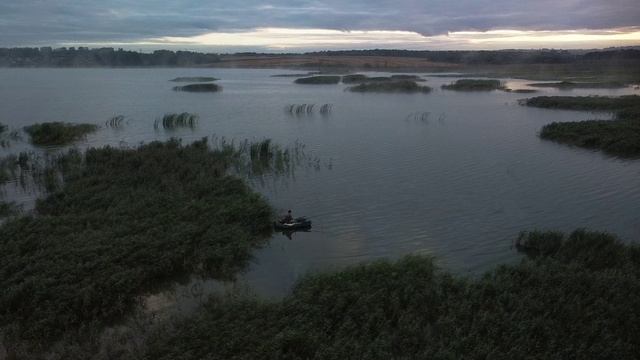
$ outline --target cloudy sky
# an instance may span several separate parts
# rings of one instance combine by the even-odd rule
[[[401,48],[412,49],[573,48],[587,48],[640,45],[640,0],[316,0],[275,0],[266,2],[250,0],[223,1],[189,0],[164,1],[142,0],[133,1],[115,0],[90,1],[86,0],[1,0],[0,5],[0,46],[109,46],[148,50],[161,48],[221,51],[303,51],[323,49]]]

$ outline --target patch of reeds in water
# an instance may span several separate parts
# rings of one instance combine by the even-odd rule
[[[125,117],[122,115],[118,115],[111,118],[105,122],[105,127],[112,128],[116,129],[121,127],[125,122]]]
[[[32,144],[45,146],[50,145],[65,145],[83,138],[88,134],[97,130],[98,126],[91,124],[82,124],[58,122],[48,122],[44,123],[40,123],[24,127],[24,131],[30,136]]]
[[[486,91],[499,90],[504,89],[504,85],[500,80],[488,79],[460,79],[450,84],[446,84],[441,86],[441,88],[446,90],[463,91]]]
[[[175,113],[165,114],[161,119],[157,119],[154,124],[154,128],[157,129],[161,127],[167,130],[171,130],[179,128],[195,128],[198,119],[198,115],[190,113],[185,112],[181,113]]]
[[[318,106],[315,104],[290,104],[285,107],[285,112],[291,115],[301,116],[304,115],[310,115],[315,114],[316,108],[321,115],[329,115],[333,108],[333,104],[325,104]]]
[[[177,86],[173,88],[174,91],[193,92],[218,92],[222,90],[222,87],[216,84],[212,83],[200,83],[196,84],[190,84],[182,86]]]
[[[392,81],[382,80],[380,81],[369,81],[347,88],[348,91],[365,93],[370,92],[404,93],[429,93],[432,89],[427,86],[420,86],[415,81],[407,80],[394,80]]]
[[[341,77],[339,76],[328,76],[324,75],[322,76],[314,76],[296,79],[294,82],[297,84],[316,84],[320,85],[327,84],[338,84],[340,81]]]

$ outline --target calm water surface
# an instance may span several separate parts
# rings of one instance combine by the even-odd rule
[[[283,70],[203,69],[0,69],[0,121],[15,129],[38,122],[65,121],[102,124],[111,117],[122,113],[128,120],[123,129],[102,128],[79,146],[130,145],[176,136],[188,141],[211,135],[237,140],[270,138],[284,146],[300,142],[306,145],[306,152],[320,159],[320,166],[300,167],[293,176],[252,179],[252,185],[282,211],[292,207],[295,215],[310,215],[314,224],[312,232],[294,234],[291,239],[277,233],[266,246],[256,251],[252,265],[234,285],[207,281],[180,288],[175,293],[206,293],[222,287],[241,287],[266,297],[285,295],[298,278],[308,272],[329,269],[379,258],[395,258],[408,254],[429,254],[435,256],[443,267],[456,272],[475,274],[518,258],[510,245],[521,230],[554,229],[569,231],[579,227],[614,232],[627,242],[640,238],[640,161],[610,158],[598,152],[564,146],[538,139],[537,131],[548,122],[611,118],[610,114],[537,109],[518,106],[517,99],[543,94],[589,95],[621,95],[639,92],[633,89],[560,91],[546,88],[536,95],[499,92],[464,93],[439,90],[440,85],[455,80],[426,76],[434,91],[429,94],[357,94],[344,91],[345,85],[295,85],[292,78],[270,77]],[[176,93],[170,89],[177,84],[167,81],[178,76],[215,76],[225,90],[214,94]],[[155,131],[153,121],[165,113],[187,111],[201,115],[196,130]],[[333,104],[332,114],[296,117],[284,113],[286,104]],[[10,186],[5,196],[27,202],[34,200],[32,194],[11,195]],[[511,88],[526,88],[527,80],[506,80]],[[18,151],[30,146],[19,142],[3,152]]]

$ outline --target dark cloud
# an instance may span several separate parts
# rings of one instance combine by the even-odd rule
[[[142,0],[134,1],[110,0],[95,1],[69,0],[22,0],[0,3],[0,46],[39,45],[73,42],[124,42],[163,36],[191,36],[213,31],[230,31],[263,27],[318,28],[345,30],[402,30],[413,31],[426,35],[439,35],[450,31],[504,29],[551,30],[572,29],[600,29],[640,25],[640,5],[637,0],[475,0],[428,0],[365,0],[274,0],[270,2],[254,1],[215,1],[195,0],[161,1]]]

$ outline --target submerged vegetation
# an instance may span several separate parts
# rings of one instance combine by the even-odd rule
[[[297,84],[338,84],[340,81],[341,77],[339,76],[332,76],[325,75],[321,76],[314,76],[296,79],[294,82]]]
[[[431,258],[410,256],[394,263],[378,262],[354,267],[335,273],[308,275],[295,287],[292,294],[280,302],[267,302],[244,298],[212,299],[194,316],[157,332],[149,340],[147,357],[155,359],[202,359],[214,354],[220,358],[346,359],[351,358],[382,359],[445,359],[468,358],[540,359],[558,357],[635,359],[640,350],[640,247],[620,243],[615,237],[604,233],[577,231],[567,236],[556,232],[535,232],[522,234],[518,243],[532,255],[519,264],[501,266],[477,279],[457,277],[438,269]]]
[[[217,78],[213,77],[178,77],[171,80],[169,81],[176,82],[212,82],[218,80]]]
[[[168,130],[172,130],[178,128],[192,128],[192,129],[196,126],[198,118],[197,114],[184,112],[182,113],[177,113],[165,114],[162,118],[155,121],[154,126],[157,129],[161,127]]]
[[[539,134],[541,138],[567,144],[586,148],[599,149],[609,154],[624,157],[635,157],[640,156],[640,96],[634,95],[615,97],[593,96],[581,97],[553,96],[536,97],[523,100],[522,105],[545,108],[577,110],[602,111],[615,113],[615,120],[590,120],[575,122],[555,122],[544,126]]]
[[[500,90],[504,89],[504,85],[500,80],[488,79],[461,79],[449,84],[442,85],[442,89],[448,90],[461,91],[485,91]]]
[[[197,92],[218,92],[222,90],[222,87],[214,83],[201,83],[199,84],[190,84],[182,86],[177,86],[173,88],[174,91]]]
[[[74,149],[59,158],[54,169],[63,181],[61,188],[36,204],[35,214],[11,219],[0,226],[0,323],[3,345],[9,349],[23,347],[34,351],[65,334],[82,340],[85,334],[119,319],[136,308],[144,291],[183,274],[196,273],[219,278],[229,278],[247,263],[251,250],[270,232],[272,211],[263,198],[249,189],[240,179],[225,174],[235,155],[232,151],[210,150],[205,139],[184,147],[176,139],[166,143],[154,142],[135,149],[117,149],[113,148],[89,149],[85,155]]]
[[[30,136],[31,142],[35,145],[65,145],[81,139],[88,134],[97,130],[98,126],[91,124],[81,124],[58,122],[45,122],[24,127],[25,132]]]
[[[430,93],[431,87],[418,85],[415,81],[407,80],[396,80],[398,81],[380,82],[365,82],[355,86],[349,87],[348,90],[354,92],[391,92],[414,93]]]

